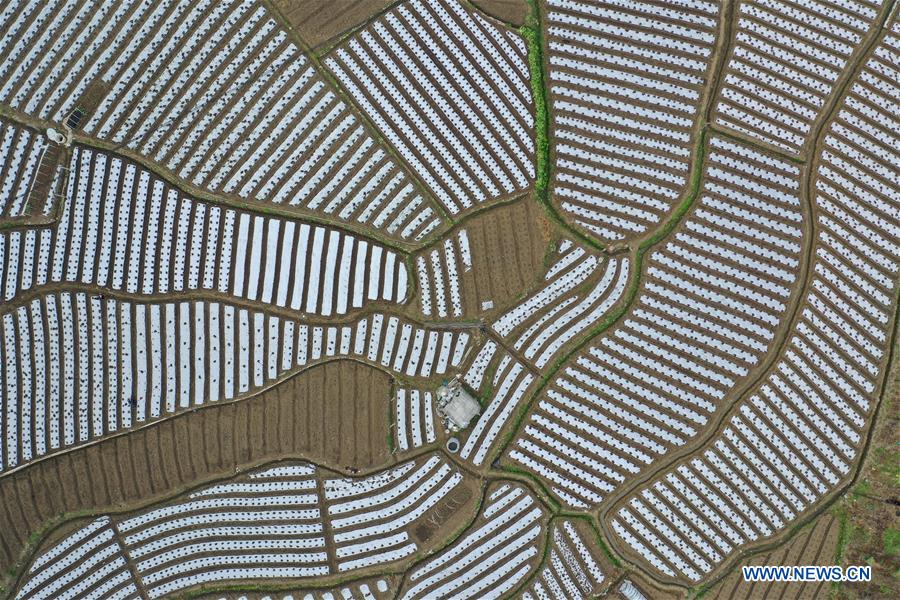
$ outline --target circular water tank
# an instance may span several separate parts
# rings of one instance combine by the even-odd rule
[[[448,439],[446,446],[448,450],[452,453],[458,452],[460,447],[460,442],[457,437],[452,437]]]

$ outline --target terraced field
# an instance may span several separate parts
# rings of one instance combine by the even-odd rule
[[[751,564],[766,565],[795,564],[824,564],[835,556],[838,549],[840,523],[834,515],[825,514],[812,525],[806,528],[782,547],[772,552],[754,558]],[[744,582],[737,572],[715,586],[709,597],[716,599],[737,599],[763,597],[772,593],[783,593],[785,597],[808,598],[816,598],[827,592],[826,582],[796,582],[785,585],[771,582]]]
[[[701,491],[699,499],[690,494],[686,503],[671,507],[670,525],[660,522],[636,494],[617,510],[611,524],[618,534],[634,541],[632,546],[660,571],[694,580],[722,561],[739,544],[768,537],[788,524],[824,496],[833,492],[850,473],[871,418],[887,365],[889,324],[896,313],[894,284],[884,273],[898,271],[899,196],[883,196],[880,190],[859,186],[849,178],[869,172],[867,180],[878,181],[878,173],[888,164],[896,164],[900,156],[878,152],[870,141],[868,148],[846,144],[844,136],[862,135],[859,107],[866,112],[886,109],[895,116],[900,108],[899,88],[887,87],[872,75],[885,57],[893,65],[900,56],[900,26],[886,33],[849,88],[849,93],[825,131],[823,155],[815,175],[816,236],[805,295],[793,318],[787,339],[772,364],[701,451],[677,463],[674,470],[639,493],[651,503],[655,486],[688,484]],[[713,527],[706,530],[714,546],[688,530],[700,526],[693,514],[706,513]],[[703,492],[711,483],[716,491]]]
[[[94,139],[127,149],[165,169],[166,173],[214,194],[293,208],[298,211],[366,224],[401,238],[423,237],[441,223],[437,207],[424,199],[408,176],[327,81],[298,44],[276,23],[267,7],[253,0],[190,3],[179,1],[114,3],[92,12],[90,4],[62,0],[38,4],[26,0],[7,4],[0,26],[2,46],[0,102],[27,116],[67,123]],[[88,106],[90,83],[101,80],[109,88],[96,106]]]
[[[621,599],[897,597],[894,459],[900,261],[900,3],[896,0],[380,0],[8,0],[0,15],[0,599],[80,600],[190,598],[222,600]],[[740,566],[833,565],[871,567],[870,583],[745,581]]]
[[[575,223],[606,242],[642,235],[672,209],[681,196],[687,182],[706,79],[713,63],[719,7],[714,1],[638,2],[550,0],[547,4],[548,69],[555,150],[553,198]]]
[[[529,87],[525,43],[459,2],[429,3],[422,0],[410,0],[385,14],[338,46],[324,61],[356,100],[363,107],[451,215],[473,207],[490,198],[515,194],[527,188],[534,177],[533,103]]]
[[[508,451],[509,459],[554,482],[551,488],[565,504],[574,508],[593,508],[618,487],[663,460],[666,454],[690,442],[719,410],[729,392],[748,378],[770,347],[787,306],[799,266],[803,216],[798,197],[800,171],[794,164],[720,138],[711,138],[698,202],[669,240],[648,254],[639,296],[619,322],[560,369],[530,414],[521,435]],[[614,292],[596,313],[604,315],[617,297]],[[536,364],[543,366],[546,349]],[[557,333],[557,345],[566,338]],[[598,317],[588,314],[589,323]]]
[[[437,456],[432,456],[373,476],[351,479],[330,477],[309,463],[286,462],[252,471],[241,477],[201,488],[145,512],[100,517],[68,534],[36,557],[20,583],[16,598],[79,595],[126,597],[136,593],[158,599],[207,582],[248,583],[252,580],[275,578],[301,579],[352,571],[402,559],[422,550],[408,532],[443,498],[463,484],[464,476]]]

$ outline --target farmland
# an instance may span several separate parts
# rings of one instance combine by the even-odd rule
[[[0,14],[0,599],[365,600],[463,598],[544,600],[805,597],[893,597],[896,590],[896,411],[900,238],[900,3],[895,0],[260,0],[9,0]],[[868,583],[744,582],[740,566],[872,564],[875,577]]]

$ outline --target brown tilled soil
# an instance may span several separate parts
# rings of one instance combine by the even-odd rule
[[[551,230],[539,205],[530,196],[511,205],[489,210],[485,213],[467,222],[465,226],[471,248],[473,267],[470,272],[472,284],[464,279],[463,284],[463,300],[465,312],[481,313],[481,302],[492,300],[496,310],[506,306],[529,290],[544,272],[544,259],[550,239]]]
[[[605,591],[610,589],[612,583],[618,579],[621,573],[620,569],[612,565],[607,556],[599,546],[598,541],[598,533],[584,518],[557,517],[551,524],[551,533],[554,525],[561,527],[565,522],[570,523],[576,530],[591,556],[596,562],[604,576],[603,582],[594,588],[591,597],[601,596]],[[552,533],[549,540],[553,540]],[[554,548],[558,547],[553,543]]]
[[[70,126],[75,125],[72,129],[81,129],[88,120],[90,116],[99,106],[111,88],[111,84],[100,79],[96,79],[89,84],[79,99],[76,109],[81,111],[82,115],[77,124],[66,121]]]
[[[39,213],[47,208],[46,213],[55,213],[58,194],[60,190],[52,188],[53,180],[59,165],[64,163],[67,151],[51,141],[40,159],[34,174],[31,187],[26,205],[25,214],[29,215],[36,215],[38,221],[43,220],[39,218]]]
[[[839,519],[831,512],[826,512],[813,523],[802,530],[784,544],[773,551],[754,556],[740,563],[738,567],[724,579],[709,590],[709,600],[754,600],[760,598],[813,599],[826,597],[828,592],[828,584],[824,582],[744,582],[740,567],[753,565],[784,566],[805,565],[834,565],[840,528]]]
[[[322,600],[326,598],[344,598],[341,590],[348,589],[354,594],[352,598],[361,597],[358,592],[361,585],[368,585],[369,591],[376,599],[389,598],[393,597],[399,585],[400,577],[394,574],[382,577],[373,577],[347,582],[343,584],[320,588],[302,587],[282,587],[273,585],[268,591],[257,591],[253,590],[245,591],[237,589],[230,593],[214,593],[197,596],[198,600],[235,600],[239,599],[254,600],[280,600],[289,596],[298,599],[304,599]],[[387,585],[387,589],[384,593],[379,591],[377,585],[378,581],[384,581]]]
[[[379,13],[394,2],[394,0],[273,0],[273,4],[288,20],[304,41],[314,48],[338,36],[342,33],[361,24]]]
[[[386,447],[390,377],[373,367],[343,359],[316,366],[255,397],[185,413],[128,433],[37,462],[25,469],[0,478],[0,571],[5,577],[33,536],[63,514],[95,514],[138,504],[143,505],[206,481],[227,476],[235,471],[283,457],[300,457],[333,469],[352,473],[348,467],[367,471],[396,461]]]
[[[328,586],[342,588],[366,582],[365,577],[377,589],[374,578],[381,578],[381,573],[388,571],[386,577],[393,585],[376,597],[384,598],[393,594],[389,590],[397,588],[397,577],[416,561],[433,553],[474,520],[481,497],[481,483],[479,479],[464,475],[464,479],[437,502],[405,525],[403,530],[418,544],[417,553],[387,565],[373,564],[360,566],[352,575],[357,579],[347,580],[348,575],[336,569],[338,547],[333,537],[328,517],[323,522],[326,534],[326,549],[332,574],[318,578],[303,578],[305,584],[319,587],[314,597],[325,600]],[[298,579],[263,578],[222,584],[212,583],[178,593],[174,597],[190,597],[217,589],[235,590],[235,585],[247,585],[249,589],[286,590],[298,587]],[[74,518],[50,532],[41,542],[32,557],[42,556],[63,538],[87,524],[92,518]],[[154,503],[130,512],[116,512],[111,515],[114,524],[162,505],[177,505],[188,500],[187,496],[191,491],[209,486],[202,484],[183,491],[175,497],[161,503]],[[375,520],[368,519],[361,527],[376,527],[397,518],[395,514],[386,514]],[[415,486],[401,492],[393,501],[402,503],[418,493]],[[326,470],[318,470],[318,486],[322,495],[322,479],[333,479],[336,475]],[[341,513],[344,519],[366,514],[368,509],[364,507]],[[220,478],[218,482],[249,481],[248,475]],[[328,502],[321,494],[319,500],[323,515],[329,514]],[[68,566],[63,565],[57,576],[65,578],[68,574]],[[426,455],[417,458],[418,466],[423,465],[430,457]],[[18,579],[17,586],[28,585],[28,576]],[[120,545],[127,546],[125,539],[116,531]],[[207,509],[215,512],[229,511],[225,507]],[[264,464],[262,468],[278,465],[277,461]],[[341,589],[335,596],[345,597]],[[150,555],[144,553],[143,560]]]
[[[895,341],[893,361],[881,409],[876,421],[871,444],[864,460],[857,483],[838,505],[838,510],[846,513],[846,545],[842,554],[842,566],[867,565],[872,565],[872,582],[845,584],[838,587],[836,597],[841,600],[872,599],[900,599],[900,345]]]
[[[390,377],[381,371],[354,361],[343,360],[324,364],[275,387],[268,394],[278,397],[281,405],[294,405],[293,418],[286,422],[279,422],[277,435],[279,439],[292,438],[300,442],[308,440],[303,457],[317,463],[351,473],[355,470],[369,470],[384,464],[390,459],[386,441],[388,433],[390,396]],[[274,434],[268,430],[261,436]]]
[[[499,480],[491,480],[479,490],[469,479],[456,488],[419,520],[432,529],[432,533],[424,538],[421,525],[412,535],[417,542],[430,541],[432,547],[440,547],[441,551],[431,553],[435,555],[452,552],[459,547],[458,543],[467,535],[475,531],[486,523],[483,512],[489,501],[489,495],[502,485],[515,482]],[[542,528],[537,543],[539,549],[536,555],[529,559],[530,574],[534,574],[540,566],[543,556],[542,550],[545,543],[551,515],[545,509],[538,522]],[[414,584],[407,579],[403,583],[403,587],[397,597],[401,597]],[[416,564],[416,568],[428,565],[435,557],[429,556]],[[497,597],[491,593],[495,590],[488,588],[482,591],[482,598]],[[436,598],[434,587],[423,592],[427,598]],[[478,547],[484,547],[486,542],[482,540],[469,545],[468,550]],[[430,585],[437,586],[440,581],[449,580],[452,576],[447,575]],[[429,576],[441,573],[441,568],[429,572]],[[473,513],[473,508],[477,509],[477,515]]]
[[[472,0],[475,5],[486,13],[500,20],[517,27],[523,25],[528,14],[529,9],[525,0]]]

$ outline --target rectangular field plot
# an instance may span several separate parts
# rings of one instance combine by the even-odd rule
[[[553,133],[556,140],[553,199],[574,221],[606,242],[639,235],[656,224],[677,202],[686,184],[695,137],[693,133],[712,61],[718,18],[718,4],[708,0],[691,1],[645,0],[624,3],[614,0],[549,0],[547,20],[548,53]]]
[[[452,215],[490,199],[513,194],[528,187],[534,176],[533,109],[524,41],[511,31],[487,21],[477,12],[454,0],[410,0],[399,5],[338,46],[324,62],[416,173],[422,179]]]
[[[89,2],[14,0],[0,14],[0,101],[29,115],[63,124],[76,110],[87,113],[78,120],[85,133],[128,148],[157,163],[184,180],[209,190],[298,208],[364,224],[399,238],[421,239],[441,222],[433,201],[423,197],[408,176],[340,98],[262,4],[252,0],[178,0],[109,2],[96,6]]]

